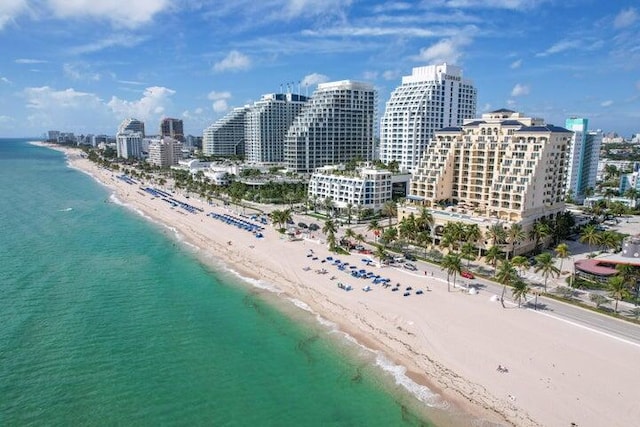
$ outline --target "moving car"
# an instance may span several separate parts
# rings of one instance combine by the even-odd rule
[[[414,264],[410,263],[406,263],[403,265],[405,269],[412,271],[416,271],[417,269],[417,268]]]
[[[473,279],[476,277],[470,272],[465,270],[460,273],[461,276],[468,279]]]

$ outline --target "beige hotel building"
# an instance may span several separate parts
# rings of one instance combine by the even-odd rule
[[[542,119],[530,118],[511,110],[502,109],[481,115],[482,119],[466,119],[461,127],[450,127],[436,131],[412,178],[406,204],[398,209],[399,219],[412,213],[418,215],[423,206],[428,208],[434,217],[436,238],[446,223],[454,221],[478,224],[483,233],[494,224],[501,224],[506,231],[513,223],[520,223],[527,234],[536,220],[543,218],[553,219],[564,210],[564,192],[563,187],[568,146],[573,133],[564,128],[544,123]],[[523,253],[533,249],[534,241],[525,241],[515,247],[515,254]],[[480,242],[481,248],[489,248],[491,241]]]

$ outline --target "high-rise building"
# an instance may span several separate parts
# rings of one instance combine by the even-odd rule
[[[344,163],[354,160],[369,161],[373,159],[374,147],[374,131],[376,104],[376,91],[371,84],[346,80],[320,84],[310,99],[304,106],[290,127],[285,138],[284,159],[287,170],[309,173],[322,166]]]
[[[144,122],[134,118],[127,118],[122,121],[118,128],[116,134],[122,134],[131,132],[135,132],[139,133],[144,139],[145,135],[145,129]]]
[[[255,102],[248,110],[245,117],[245,161],[253,163],[280,163],[284,161],[284,142],[287,131],[302,108],[307,101],[309,97],[291,93],[271,94],[263,95],[260,101]]]
[[[514,111],[502,109],[485,114],[478,120],[465,120],[463,126],[445,128],[437,131],[412,177],[409,197],[410,207],[399,212],[400,216],[407,216],[413,209],[425,207],[431,211],[436,227],[436,237],[444,224],[453,221],[460,221],[478,225],[483,232],[493,225],[500,224],[507,228],[510,224],[519,223],[527,233],[532,228],[535,222],[544,219],[552,220],[564,210],[564,193],[563,188],[568,146],[572,136],[572,131],[546,123],[541,119],[529,118]],[[520,253],[533,249],[534,241],[526,241],[519,246],[505,249]],[[489,238],[479,245],[485,248],[492,244]]]
[[[219,155],[223,156],[244,155],[245,149],[245,116],[249,107],[245,106],[234,109],[225,116],[206,128],[203,132],[202,148],[205,155]]]
[[[142,135],[138,132],[127,132],[125,133],[117,134],[116,139],[116,146],[117,156],[121,158],[142,158]]]
[[[566,120],[565,127],[574,132],[573,136],[569,144],[567,170],[565,181],[565,193],[570,194],[577,203],[583,203],[585,196],[585,191],[589,188],[595,188],[599,158],[599,153],[602,142],[603,135],[601,131],[588,131],[588,119],[584,118],[577,118],[573,117]]]
[[[476,115],[476,104],[477,92],[471,81],[463,78],[461,68],[444,63],[444,64],[419,67],[413,68],[411,75],[402,77],[402,84],[394,90],[386,104],[386,108],[381,120],[380,129],[380,160],[387,164],[394,161],[398,163],[400,171],[413,172],[435,131],[442,128],[462,125],[464,119],[473,119]]]
[[[169,118],[163,118],[160,124],[160,137],[169,137],[177,140],[183,142],[184,138],[183,122],[181,119]]]
[[[152,140],[149,145],[149,153],[148,162],[156,166],[163,167],[169,167],[173,165],[177,165],[179,160],[182,158],[181,153],[182,147],[182,143],[170,137],[164,137],[164,138]]]

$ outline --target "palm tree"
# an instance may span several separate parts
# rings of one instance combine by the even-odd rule
[[[492,241],[493,246],[497,246],[499,244],[503,244],[506,239],[507,235],[501,223],[496,223],[489,227],[485,233],[486,238]]]
[[[543,219],[535,222],[529,232],[529,238],[534,241],[535,252],[539,251],[540,247],[540,242],[553,233],[552,232],[551,227],[548,222]]]
[[[335,216],[334,215],[335,204],[332,198],[328,197],[326,198],[325,198],[323,202],[323,206],[326,212],[327,216],[331,217]]]
[[[350,226],[352,217],[354,206],[352,203],[347,203],[345,210],[346,212],[347,218],[347,222]]]
[[[375,237],[374,236],[374,241],[377,241],[377,239],[379,235],[383,228],[376,219],[372,219],[367,228],[368,231],[372,231]]]
[[[376,245],[375,247],[374,256],[379,259],[379,263],[381,267],[382,263],[384,259],[385,259],[387,255],[387,251],[385,249],[382,245]]]
[[[554,263],[554,259],[549,252],[545,252],[540,254],[535,257],[536,262],[535,271],[536,273],[541,271],[544,278],[544,291],[547,292],[547,283],[549,276],[559,276],[560,270],[556,267]]]
[[[564,259],[567,259],[570,255],[569,246],[565,243],[560,243],[555,249],[556,256],[561,260],[561,263],[559,269],[562,273],[562,268]]]
[[[347,228],[345,231],[344,236],[348,241],[349,239],[349,243],[352,244],[351,240],[356,238],[356,234],[354,230],[350,228]]]
[[[397,216],[397,203],[391,200],[384,203],[381,209],[381,214],[386,217],[387,217],[389,222],[390,227],[392,223],[392,219]]]
[[[456,278],[457,274],[461,272],[462,268],[461,263],[461,259],[460,255],[454,252],[449,252],[443,259],[440,268],[447,271],[447,278],[448,290],[450,293],[450,278],[453,274],[453,283],[455,288]]]
[[[492,245],[487,251],[485,255],[485,261],[490,263],[493,267],[495,270],[496,268],[497,261],[502,259],[503,257],[503,253],[499,247],[495,245]]]
[[[465,229],[466,241],[471,243],[478,248],[478,253],[477,257],[481,257],[481,247],[478,243],[483,236],[482,232],[478,224],[466,224]]]
[[[476,259],[476,249],[472,242],[466,242],[462,245],[461,250],[461,257],[467,260],[467,269],[469,266],[471,261],[477,260]]]
[[[522,225],[519,223],[513,223],[507,231],[506,234],[506,242],[511,245],[511,251],[506,254],[508,260],[511,253],[512,257],[515,250],[515,245],[521,242],[526,238],[526,234],[523,229]]]
[[[496,278],[499,283],[503,284],[503,288],[502,292],[501,301],[503,307],[505,309],[504,298],[506,291],[506,287],[512,285],[515,281],[519,279],[517,272],[515,268],[511,262],[507,260],[503,260],[500,265],[496,273]]]
[[[336,248],[336,239],[335,232],[332,230],[328,230],[326,239],[330,252],[334,252]]]
[[[607,282],[607,287],[609,292],[609,296],[615,300],[615,306],[614,310],[616,314],[618,311],[618,304],[619,300],[626,298],[630,296],[629,290],[626,283],[624,279],[621,275],[615,275],[617,276],[610,277]]]
[[[529,262],[527,258],[523,256],[519,255],[514,257],[511,260],[512,265],[522,273],[523,271],[529,267]]]
[[[589,224],[584,227],[579,238],[579,243],[586,243],[589,247],[597,245],[600,243],[600,233],[597,229],[595,225]]]
[[[432,213],[428,209],[423,207],[420,212],[420,214],[416,220],[416,224],[417,228],[423,231],[428,230],[431,238],[432,243],[434,239],[434,219]]]
[[[322,232],[328,235],[329,234],[335,234],[337,231],[337,227],[336,223],[332,220],[329,219],[325,221],[325,222],[322,229]]]
[[[530,289],[529,285],[523,280],[519,278],[513,282],[512,296],[518,301],[518,307],[521,307],[521,301],[524,297],[526,300],[526,296]]]

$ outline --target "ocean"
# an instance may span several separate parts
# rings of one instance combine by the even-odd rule
[[[392,426],[435,425],[425,418],[424,405],[397,382],[393,375],[376,365],[377,356],[364,350],[290,302],[284,302],[242,280],[223,266],[207,267],[170,229],[149,221],[114,201],[107,189],[82,172],[68,168],[62,153],[28,144],[26,140],[0,139],[0,377],[0,425],[204,425],[227,426]]]

